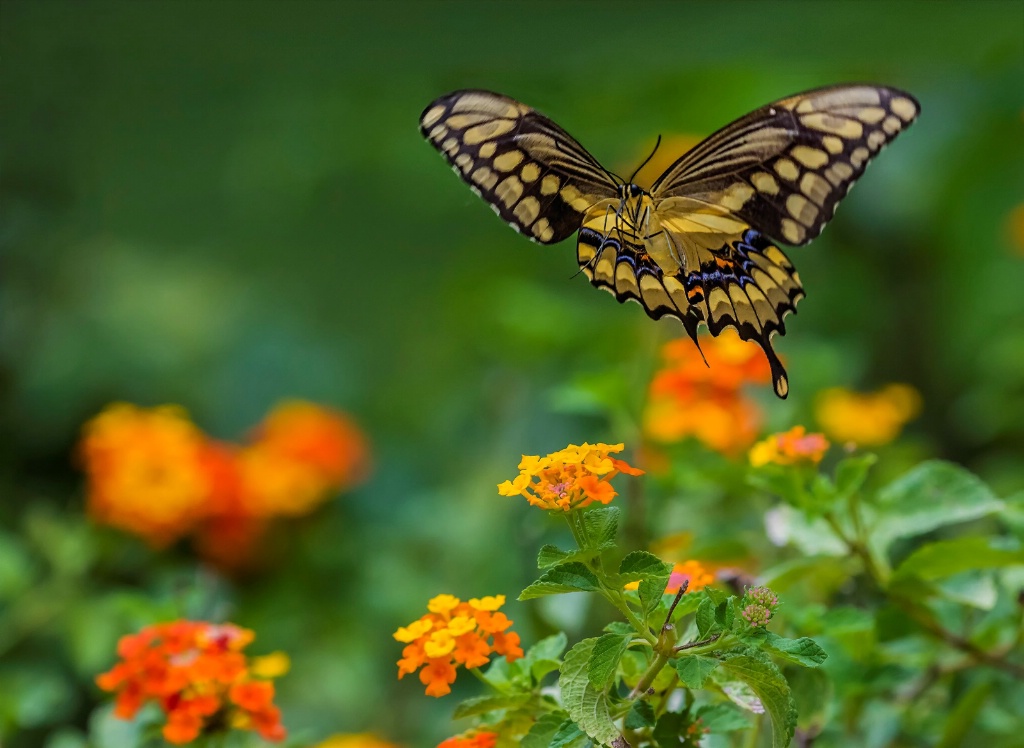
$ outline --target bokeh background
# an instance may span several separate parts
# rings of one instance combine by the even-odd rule
[[[448,704],[423,697],[418,683],[394,680],[394,629],[418,617],[430,595],[516,594],[531,578],[532,557],[550,525],[494,489],[513,474],[520,454],[543,454],[583,440],[636,443],[637,420],[608,418],[601,399],[622,395],[637,413],[662,343],[682,333],[676,322],[651,322],[636,305],[621,306],[577,276],[572,243],[540,248],[511,232],[459,182],[417,132],[417,117],[431,99],[454,88],[479,87],[507,93],[549,114],[614,171],[629,173],[657,136],[696,138],[769,101],[800,90],[841,81],[877,81],[907,89],[922,102],[921,119],[871,167],[819,241],[790,253],[809,293],[778,346],[788,361],[793,392],[785,403],[759,391],[770,421],[782,427],[809,419],[815,391],[838,384],[866,390],[894,380],[915,386],[925,405],[903,448],[964,463],[1005,495],[1024,489],[1024,9],[1020,2],[640,3],[71,2],[6,0],[0,10],[0,693],[0,730],[11,746],[76,745],[100,697],[90,677],[111,664],[114,640],[160,610],[233,619],[256,630],[260,648],[288,650],[293,664],[278,697],[292,733],[312,740],[337,731],[375,730],[414,746],[451,734]],[[352,413],[373,444],[372,479],[282,532],[260,573],[231,583],[196,567],[186,547],[156,552],[124,534],[97,531],[83,520],[84,489],[74,456],[81,425],[111,401],[180,404],[216,438],[240,440],[276,402],[292,396]],[[507,609],[527,643],[574,619],[570,610],[510,602]]]

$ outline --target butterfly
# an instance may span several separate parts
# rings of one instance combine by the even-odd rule
[[[482,90],[460,90],[439,97],[422,112],[419,129],[465,182],[509,225],[540,244],[555,244],[577,232],[577,262],[592,284],[613,294],[618,301],[636,300],[654,320],[667,316],[679,319],[695,344],[701,323],[716,337],[729,326],[762,348],[770,364],[775,394],[784,399],[789,391],[788,375],[773,347],[772,337],[785,334],[785,317],[805,294],[797,272],[777,244],[805,245],[818,236],[839,203],[878,152],[916,119],[920,105],[910,94],[887,86],[839,85],[800,93],[761,107],[718,130],[676,160],[647,190],[610,172],[562,128],[527,105],[506,96]]]

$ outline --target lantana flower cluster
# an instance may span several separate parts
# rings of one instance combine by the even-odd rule
[[[831,445],[822,433],[807,433],[805,427],[798,425],[786,432],[771,435],[754,445],[749,452],[749,458],[751,465],[758,467],[769,464],[782,465],[818,465]]]
[[[644,472],[610,455],[624,450],[624,444],[609,445],[601,443],[573,445],[544,457],[523,455],[519,466],[520,474],[511,481],[507,480],[497,486],[502,496],[524,496],[532,505],[555,511],[567,512],[585,507],[593,503],[608,504],[617,494],[609,481],[621,472],[636,476]]]
[[[890,384],[875,392],[859,393],[843,388],[829,388],[819,393],[815,405],[815,418],[825,433],[838,443],[850,443],[860,446],[879,446],[892,442],[899,434],[905,424],[917,416],[921,409],[921,396],[915,389],[905,384]]]
[[[760,410],[744,391],[746,385],[771,383],[770,367],[759,347],[743,340],[733,331],[725,331],[718,337],[702,336],[700,351],[687,337],[665,343],[661,352],[663,364],[651,381],[644,418],[644,432],[651,440],[661,443],[674,443],[690,436],[722,454],[734,455],[743,451],[756,439],[763,420]]]
[[[393,635],[396,640],[406,644],[398,664],[398,678],[422,668],[419,675],[428,695],[439,697],[451,692],[450,685],[456,680],[456,668],[460,665],[466,668],[477,668],[487,663],[491,654],[504,655],[507,661],[511,662],[523,656],[519,634],[508,630],[514,623],[499,609],[505,604],[505,596],[501,595],[470,599],[467,603],[449,594],[441,594],[428,601],[429,613],[405,627],[400,627]]]
[[[742,607],[741,616],[753,627],[764,627],[771,619],[779,603],[778,598],[774,592],[767,587],[759,586],[747,590],[741,603]]]
[[[256,731],[266,740],[279,741],[286,736],[279,709],[273,704],[274,684],[270,679],[287,671],[287,657],[281,654],[251,660],[242,652],[254,639],[254,632],[234,625],[180,620],[146,627],[136,634],[123,637],[118,644],[119,662],[109,671],[96,677],[96,683],[103,690],[116,693],[114,715],[122,719],[132,719],[144,704],[155,701],[167,716],[162,730],[164,738],[171,743],[182,744],[195,740],[199,735],[231,729]]]
[[[244,560],[272,518],[307,514],[337,491],[358,483],[368,473],[368,446],[361,430],[345,415],[308,402],[292,401],[277,406],[244,445],[220,443],[206,436],[179,407],[165,406],[148,409],[125,403],[112,404],[84,426],[79,452],[88,479],[87,502],[90,515],[97,521],[134,533],[159,548],[192,533],[202,553],[225,567]]]

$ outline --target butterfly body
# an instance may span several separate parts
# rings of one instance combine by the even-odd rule
[[[613,175],[554,122],[514,99],[482,90],[455,91],[436,100],[421,114],[420,131],[447,159],[455,172],[511,226],[543,245],[559,242],[578,232],[577,260],[592,284],[613,294],[619,301],[636,300],[652,318],[676,317],[695,342],[701,324],[714,336],[729,326],[762,347],[771,366],[776,395],[786,397],[789,388],[786,373],[772,345],[773,335],[785,333],[784,318],[804,295],[798,275],[776,242],[803,246],[817,236],[872,157],[916,118],[919,106],[909,94],[883,86],[849,85],[804,92],[762,107],[720,129],[674,162],[648,191]]]

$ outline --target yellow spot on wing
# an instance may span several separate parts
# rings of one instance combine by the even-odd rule
[[[857,118],[867,124],[875,124],[882,120],[886,115],[886,111],[880,107],[865,107],[857,112]]]
[[[473,145],[478,144],[484,141],[506,134],[512,130],[514,126],[514,121],[509,119],[497,119],[472,127],[464,132],[463,139],[466,144]]]
[[[779,176],[785,179],[792,181],[796,180],[799,176],[799,170],[793,162],[785,158],[779,158],[774,165],[774,169]]]
[[[500,171],[510,171],[518,165],[523,159],[523,152],[516,150],[511,150],[493,159],[493,166]]]
[[[542,218],[533,225],[532,230],[535,236],[542,241],[547,242],[553,237],[554,233],[547,218]],[[589,256],[583,260],[585,262],[594,256],[594,251],[590,250]],[[587,245],[580,245],[582,247]]]
[[[889,106],[892,111],[905,121],[911,121],[917,114],[917,107],[911,100],[903,97],[896,97],[891,100]]]
[[[797,145],[791,150],[790,155],[806,167],[813,168],[819,168],[828,162],[828,156],[824,151],[804,145]]]
[[[801,116],[801,122],[806,126],[828,133],[832,133],[848,139],[861,138],[863,131],[863,125],[858,121],[837,116],[824,112],[816,112]]]
[[[540,176],[540,167],[535,163],[526,163],[521,169],[520,174],[521,179],[525,182],[533,182]]]
[[[881,130],[877,130],[870,133],[867,138],[867,145],[873,150],[877,150],[887,140],[885,135]]]
[[[493,156],[496,150],[496,144],[492,142],[488,142],[481,145],[478,152],[478,155],[483,158],[489,158]]]
[[[885,132],[890,135],[897,133],[902,127],[902,122],[895,116],[890,116],[885,119],[882,125]]]
[[[512,175],[500,182],[495,189],[496,196],[504,203],[507,208],[511,208],[523,193],[523,186],[520,180],[516,176]]]
[[[471,176],[473,181],[489,190],[493,190],[497,182],[497,175],[487,167],[481,166],[474,171]]]
[[[805,173],[800,182],[800,188],[802,192],[814,202],[822,206],[831,191],[829,183],[823,178],[816,173],[812,172]]]
[[[561,182],[557,176],[549,175],[543,178],[541,182],[541,188],[540,190],[542,195],[551,195],[558,191],[561,184]]]
[[[751,176],[751,181],[758,191],[770,195],[776,195],[779,191],[779,185],[773,176],[765,172],[757,172]]]
[[[520,201],[513,211],[515,216],[526,226],[532,224],[539,214],[540,206],[539,202],[535,197],[529,196]]]
[[[438,121],[445,111],[445,106],[439,105],[434,107],[425,113],[421,121],[422,127],[427,128],[431,127]]]
[[[810,226],[818,216],[818,209],[806,199],[803,195],[794,193],[788,196],[786,202],[786,206],[791,215],[806,226]]]
[[[833,135],[827,135],[822,138],[822,143],[829,152],[833,154],[838,154],[843,152],[844,148],[844,144],[842,139]]]
[[[799,244],[805,239],[805,232],[804,228],[788,217],[781,220],[781,229],[783,237],[786,241],[792,244]]]

